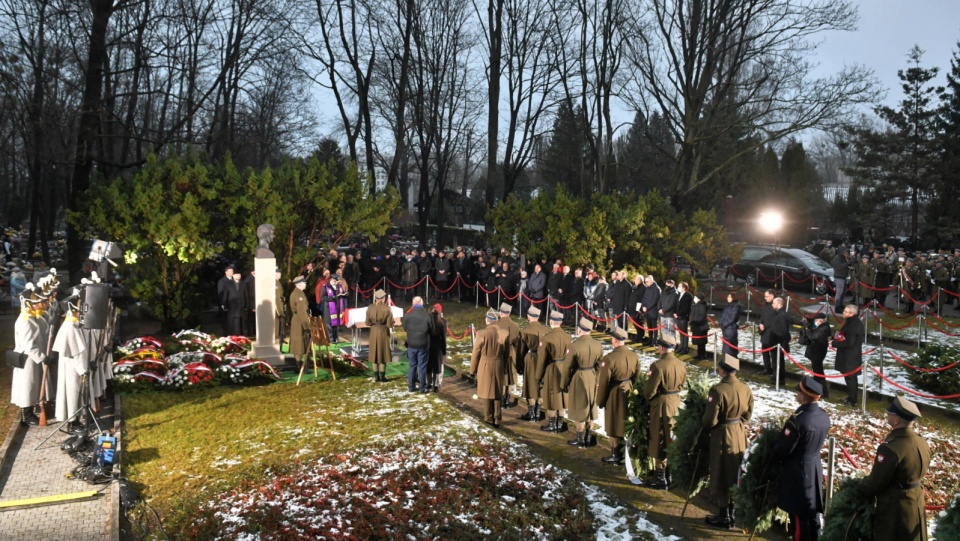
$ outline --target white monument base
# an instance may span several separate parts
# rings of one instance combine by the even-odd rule
[[[275,258],[255,258],[255,273],[256,339],[251,348],[250,357],[266,361],[273,365],[283,365],[283,357],[275,336],[276,329],[275,325],[276,301],[275,282],[276,262]]]

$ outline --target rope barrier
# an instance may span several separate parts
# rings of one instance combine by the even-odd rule
[[[903,319],[911,317],[911,314],[901,315],[897,315],[896,313],[892,312],[887,309],[881,304],[875,305],[886,315],[893,318],[898,319]]]
[[[602,318],[594,315],[588,312],[583,306],[577,305],[580,311],[584,313],[587,317],[596,321],[600,321],[605,323],[609,323],[609,322],[618,320],[618,317],[608,318]]]
[[[960,333],[952,333],[937,327],[936,325],[931,322],[928,322],[928,325],[933,329],[941,333],[951,337],[956,337],[960,336]]]
[[[438,294],[446,294],[453,290],[457,283],[457,279],[455,279],[450,287],[444,290],[439,287],[433,279],[428,277],[430,282]]]
[[[901,330],[911,326],[920,316],[913,316],[905,325],[897,327],[897,326],[888,325],[878,318],[877,319],[878,324],[885,328],[896,330]]]
[[[394,283],[388,279],[385,279],[387,283],[393,288],[404,290],[412,289],[420,286],[428,277],[423,277],[416,283],[410,286],[402,286]]]
[[[913,303],[923,306],[927,306],[936,299],[939,294],[939,291],[932,296],[927,301],[921,302],[915,299],[911,296],[907,290],[900,288],[901,293],[909,300]]]
[[[960,393],[949,395],[933,395],[917,392],[896,382],[879,372],[876,368],[870,367],[878,376],[895,387],[903,391],[923,398],[934,399],[952,400],[960,398]]]
[[[469,327],[466,329],[462,335],[458,336],[451,331],[449,327],[448,326],[447,331],[448,335],[455,340],[461,340],[465,338],[469,335],[470,331]]]
[[[576,306],[575,304],[567,305],[568,306],[560,305],[555,299],[551,299],[551,301],[557,309],[558,308],[564,310],[572,308]]]
[[[525,299],[533,304],[537,304],[541,303],[546,302],[546,298],[535,300],[530,297],[524,293],[520,291],[520,295]]]
[[[735,350],[746,353],[763,353],[768,352],[776,348],[776,345],[769,347],[765,349],[755,350],[749,350],[741,348],[724,339],[721,335],[717,335],[721,342]]]
[[[812,376],[830,379],[836,379],[843,378],[857,374],[862,370],[862,366],[848,373],[836,375],[830,375],[818,373],[808,368],[794,359],[788,352],[784,352],[785,357],[791,361],[796,366]]]
[[[913,370],[926,373],[936,373],[944,371],[954,367],[959,363],[956,361],[945,366],[932,369],[914,366],[908,363],[891,351],[888,351],[891,357],[898,363]]]
[[[858,282],[859,285],[868,289],[872,291],[885,292],[889,292],[896,288],[893,286],[889,286],[885,288],[876,288],[862,282]]]
[[[942,319],[939,315],[935,314],[929,314],[929,318],[930,317],[936,320],[942,324],[947,327],[955,328],[960,327],[960,324],[952,324]]]
[[[652,328],[648,328],[638,323],[629,315],[627,315],[628,320],[632,323],[638,328],[646,332],[650,332],[657,331],[663,328],[663,324]]]
[[[860,469],[859,465],[851,454],[844,447],[840,446],[842,453],[849,463],[856,469]]]

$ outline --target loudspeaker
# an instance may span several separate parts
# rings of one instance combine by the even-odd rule
[[[81,327],[88,329],[103,330],[107,326],[110,287],[105,284],[88,284],[82,289],[81,300]]]

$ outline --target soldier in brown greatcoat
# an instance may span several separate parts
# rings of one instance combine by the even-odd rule
[[[568,416],[574,421],[577,433],[575,439],[567,443],[581,447],[591,446],[591,437],[592,421],[597,418],[596,398],[597,390],[597,372],[603,353],[601,344],[591,336],[593,322],[585,317],[580,319],[577,328],[577,339],[573,341],[559,367],[561,376],[560,385],[561,389],[568,390]]]
[[[392,354],[390,347],[389,329],[395,324],[390,307],[385,302],[386,292],[379,288],[374,294],[374,303],[367,308],[365,324],[370,328],[369,349],[369,359],[371,363],[371,367],[375,374],[375,382],[386,382],[385,372],[387,363],[391,360]]]
[[[521,350],[524,368],[523,382],[521,396],[527,400],[528,412],[519,418],[528,421],[542,421],[539,386],[536,376],[538,367],[537,365],[539,346],[542,339],[549,330],[538,321],[541,314],[540,308],[532,306],[528,309],[527,316],[530,323],[520,332]]]
[[[702,427],[710,433],[710,480],[711,490],[717,499],[719,510],[718,514],[705,517],[707,524],[720,528],[729,529],[734,527],[734,506],[731,500],[730,488],[738,482],[737,476],[747,444],[747,436],[743,424],[751,419],[754,405],[753,397],[749,387],[738,379],[736,374],[739,369],[739,359],[727,354],[717,368],[722,380],[711,388],[708,395],[708,402],[702,418]]]
[[[499,319],[495,325],[508,332],[507,347],[508,362],[504,366],[504,391],[502,401],[502,408],[511,408],[515,406],[510,397],[512,389],[516,384],[518,379],[518,374],[516,365],[519,358],[520,340],[520,326],[509,318],[512,311],[512,306],[505,302],[500,305],[499,312]]]
[[[571,337],[561,327],[563,316],[562,312],[550,311],[549,321],[551,329],[543,338],[540,344],[537,365],[536,379],[542,384],[540,391],[543,407],[549,419],[548,424],[540,427],[542,431],[553,432],[563,432],[568,429],[566,423],[562,420],[565,415],[566,401],[566,394],[561,391],[560,380],[559,362],[563,359],[571,342]]]
[[[491,309],[487,312],[485,320],[487,326],[477,333],[472,351],[470,373],[476,377],[478,398],[484,401],[484,421],[498,429],[502,420],[501,400],[504,387],[504,364],[507,359],[506,343],[508,336],[508,332],[495,325],[498,319],[497,313]]]
[[[680,391],[684,388],[686,381],[685,364],[674,355],[675,335],[664,330],[657,344],[661,358],[651,365],[650,373],[643,390],[644,397],[650,402],[649,456],[655,459],[656,465],[649,485],[653,488],[669,490],[670,478],[667,462],[667,449],[672,441],[672,432],[675,425],[674,419],[678,412],[680,403]]]
[[[304,291],[307,285],[306,280],[303,276],[298,276],[292,281],[295,287],[289,298],[289,303],[291,311],[290,338],[289,352],[295,359],[298,365],[306,361],[306,355],[308,351],[310,326],[309,305]]]
[[[902,397],[896,397],[888,408],[886,420],[893,430],[878,448],[876,458],[870,473],[859,486],[866,497],[877,496],[877,503],[873,526],[873,541],[924,541],[928,540],[926,524],[925,499],[921,481],[928,470],[931,458],[928,442],[914,431],[914,420],[922,416],[915,404]]]
[[[610,439],[611,455],[602,459],[606,463],[617,464],[623,461],[623,448],[620,442],[625,435],[625,421],[628,411],[627,407],[629,396],[633,389],[632,382],[639,368],[639,358],[636,352],[624,344],[629,336],[626,328],[616,327],[611,340],[614,350],[602,359],[598,379],[597,406],[605,410],[605,431]]]

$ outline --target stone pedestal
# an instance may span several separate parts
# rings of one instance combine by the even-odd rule
[[[255,272],[256,339],[251,348],[250,357],[266,361],[272,364],[283,364],[283,356],[275,337],[276,327],[276,305],[275,281],[276,262],[275,258],[255,258]]]

